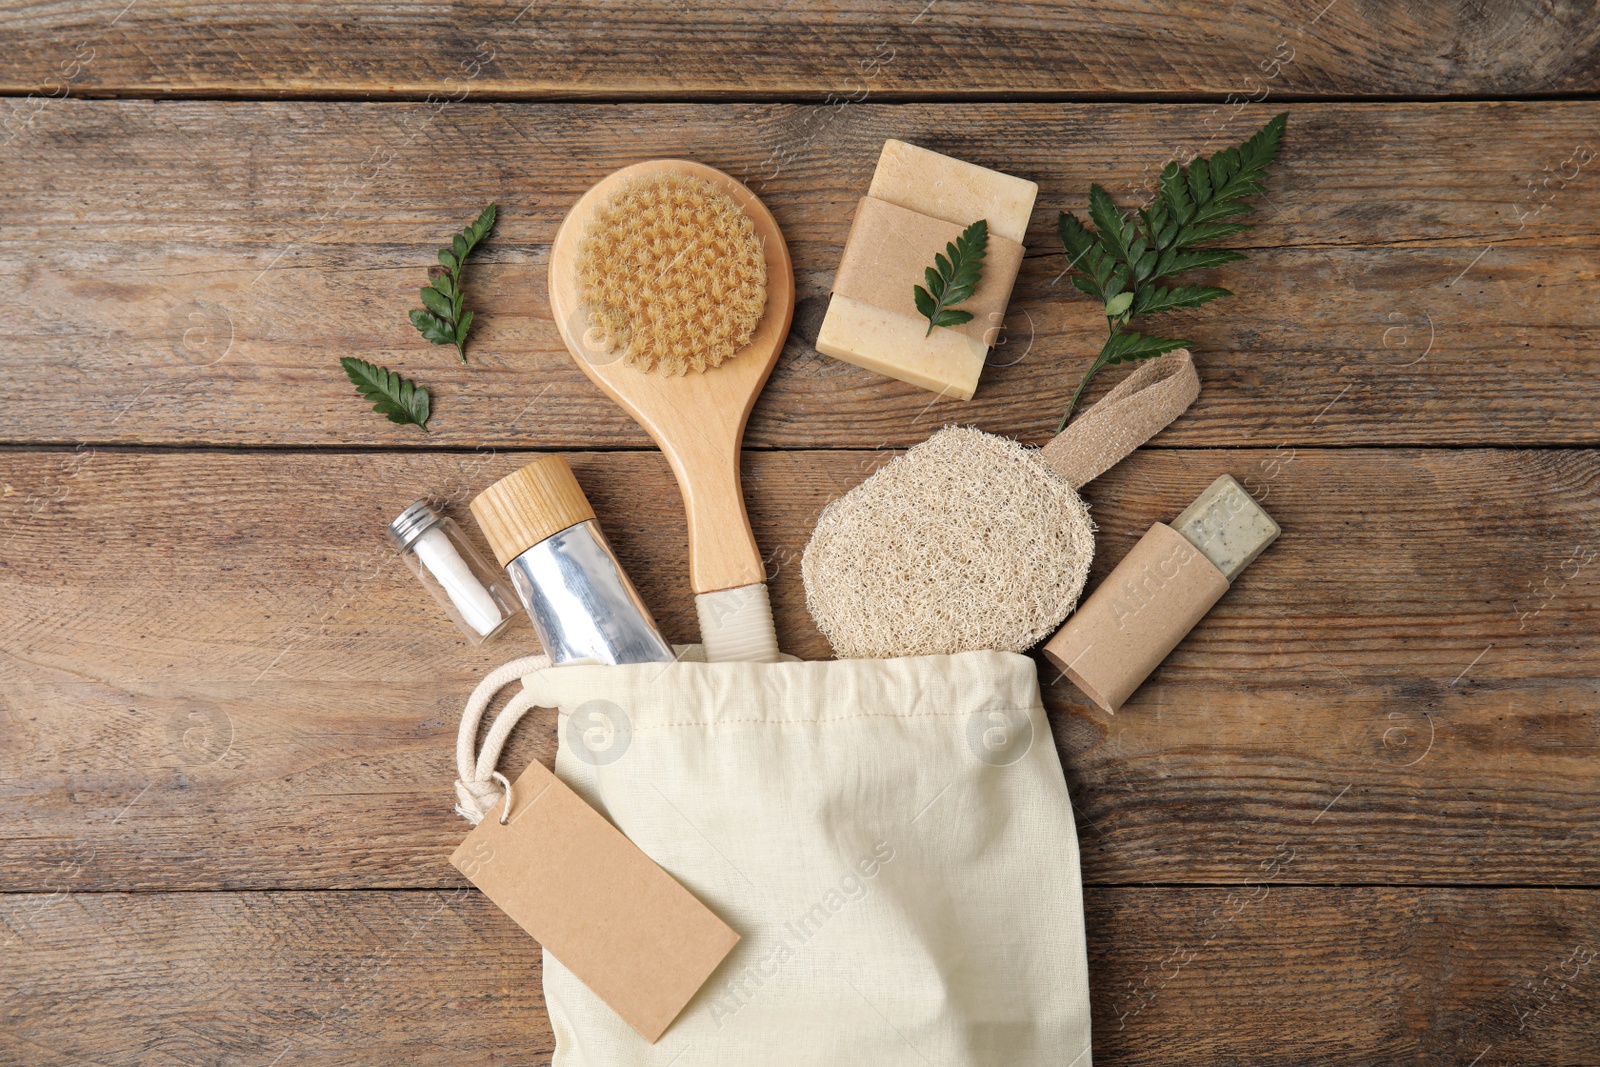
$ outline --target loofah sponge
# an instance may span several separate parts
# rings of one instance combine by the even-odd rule
[[[840,658],[945,654],[982,649],[1022,652],[1048,636],[1075,606],[1094,555],[1094,528],[1086,506],[1066,479],[1039,458],[1037,451],[969,427],[947,427],[894,460],[825,509],[803,554],[802,569],[809,612]]]
[[[621,348],[628,364],[674,376],[716,367],[746,346],[765,309],[767,280],[764,252],[751,220],[729,195],[704,179],[660,171],[629,184],[596,213],[586,229],[577,260],[578,291],[591,327],[600,331],[608,352]]]

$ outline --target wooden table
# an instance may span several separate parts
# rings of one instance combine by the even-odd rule
[[[644,157],[691,156],[745,178],[787,231],[801,289],[794,333],[750,425],[744,471],[787,651],[828,655],[805,612],[797,559],[820,508],[885,458],[954,420],[1041,444],[1098,339],[1097,308],[1062,284],[1055,211],[1082,208],[1090,180],[1133,202],[1167,158],[1236,141],[1281,106],[1292,121],[1244,262],[1212,275],[1240,295],[1186,316],[1205,391],[1190,413],[1088,493],[1102,534],[1094,582],[1152,520],[1170,518],[1218,473],[1231,472],[1261,498],[1286,532],[1117,717],[1098,713],[1065,681],[1046,689],[1082,845],[1098,1064],[1600,1064],[1600,360],[1599,22],[1579,4],[1337,1],[1088,5],[847,0],[609,5],[107,2],[3,5],[0,58],[0,386],[0,1061],[10,1064],[544,1064],[552,1048],[533,945],[445,863],[466,827],[450,810],[454,724],[475,679],[531,645],[528,631],[471,652],[382,543],[382,524],[425,491],[462,502],[538,450],[568,453],[626,564],[674,640],[694,639],[680,503],[662,459],[571,365],[547,316],[544,257],[563,211],[600,175]],[[888,136],[1037,179],[1042,188],[1006,339],[971,403],[951,402],[817,355],[812,346],[853,207]],[[405,320],[434,247],[491,200],[502,220],[471,272],[478,322],[468,364],[420,340]],[[391,425],[366,410],[338,369],[345,354],[386,363],[434,388],[432,434]],[[526,728],[507,762],[553,758],[552,724]]]

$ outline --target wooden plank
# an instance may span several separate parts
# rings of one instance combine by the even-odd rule
[[[750,447],[910,445],[951,420],[1042,443],[1101,336],[1099,310],[1065,284],[1052,225],[1058,208],[1081,209],[1091,179],[1131,204],[1173,153],[1234,140],[1267,116],[1268,107],[1045,105],[666,106],[128,103],[56,101],[8,147],[7,196],[0,203],[0,389],[8,399],[3,441],[466,447],[636,447],[647,439],[573,367],[549,317],[544,284],[548,243],[568,206],[605,172],[646,157],[696,157],[751,182],[780,219],[795,259],[800,297],[794,332],[746,436]],[[1194,341],[1205,394],[1162,441],[1184,447],[1380,444],[1594,444],[1600,419],[1600,318],[1592,294],[1600,204],[1594,133],[1600,102],[1553,104],[1297,105],[1247,261],[1205,276],[1240,293],[1171,324]],[[811,348],[852,213],[885,137],[903,137],[1039,180],[1042,188],[1005,345],[997,349],[975,399],[964,405],[820,356]],[[493,199],[503,219],[470,277],[479,315],[469,366],[417,337],[405,314],[441,240]],[[336,366],[349,353],[387,363],[435,388],[433,434],[391,425],[367,411]]]
[[[0,923],[8,965],[0,974],[0,1056],[32,1064],[197,1062],[456,1065],[464,1062],[546,1063],[554,1044],[540,994],[537,945],[473,889],[456,891],[0,896]],[[1246,888],[1088,888],[1085,901],[1095,1062],[1102,1066],[1191,1062],[1253,1065],[1413,1063],[1594,1065],[1600,1061],[1593,1028],[1600,1004],[1600,905],[1593,891],[1290,887],[1257,881]]]
[[[1580,891],[1296,888],[1259,882],[1231,891],[1183,889],[1086,889],[1096,1063],[1184,1063],[1274,1064],[1443,1063],[1497,1067],[1519,1063],[1592,1064],[1600,1060],[1594,1028],[1600,993],[1593,957],[1600,951],[1600,911],[1593,893]]]
[[[460,5],[330,3],[298,8],[290,19],[268,2],[144,5],[112,1],[70,5],[9,5],[0,29],[12,44],[0,67],[4,90],[181,95],[358,93],[369,96],[474,93],[534,98],[660,95],[709,97],[969,94],[1159,94],[1386,95],[1559,93],[1591,90],[1597,31],[1581,11],[1521,1],[1474,8],[1430,0],[1394,10],[1372,5],[1254,0],[1221,11],[1207,4],[1125,0],[1115,5],[844,0],[684,3],[674,0],[594,6],[515,2]]]
[[[1090,487],[1101,540],[1094,582],[1153,520],[1171,518],[1221,471],[1244,479],[1286,531],[1118,716],[1105,717],[1051,672],[1042,674],[1092,883],[1234,881],[1285,843],[1297,851],[1285,881],[1594,885],[1600,869],[1599,683],[1594,486],[1600,455],[1589,451],[1143,450]],[[6,452],[0,477],[0,599],[7,617],[0,641],[0,860],[8,889],[452,887],[461,884],[444,860],[466,828],[450,811],[455,724],[467,692],[493,665],[534,650],[526,628],[474,652],[380,541],[383,522],[424,492],[463,501],[527,458],[507,454],[144,454]],[[570,458],[620,556],[673,640],[695,638],[680,503],[659,453],[574,453]],[[746,492],[758,541],[766,552],[783,648],[811,659],[829,654],[805,614],[798,562],[817,513],[890,452],[747,453]],[[553,757],[552,720],[542,716],[519,733],[505,766]]]
[[[164,1066],[199,1062],[348,1064],[375,1063],[547,1062],[553,1043],[543,1006],[537,945],[470,887],[456,891],[417,893],[0,895],[0,932],[8,964],[0,1016],[0,1056],[14,1063],[53,1064],[131,1062]]]

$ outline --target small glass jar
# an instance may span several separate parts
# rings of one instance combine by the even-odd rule
[[[472,644],[478,645],[498,635],[519,611],[517,596],[502,572],[480,554],[453,519],[441,514],[426,498],[411,505],[388,525],[388,535],[411,571],[419,578]]]

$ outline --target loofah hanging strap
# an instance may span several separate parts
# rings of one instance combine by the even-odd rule
[[[1040,450],[1040,457],[1075,488],[1081,488],[1138,448],[1182,413],[1199,396],[1200,384],[1188,349],[1180,349],[1144,363]]]

